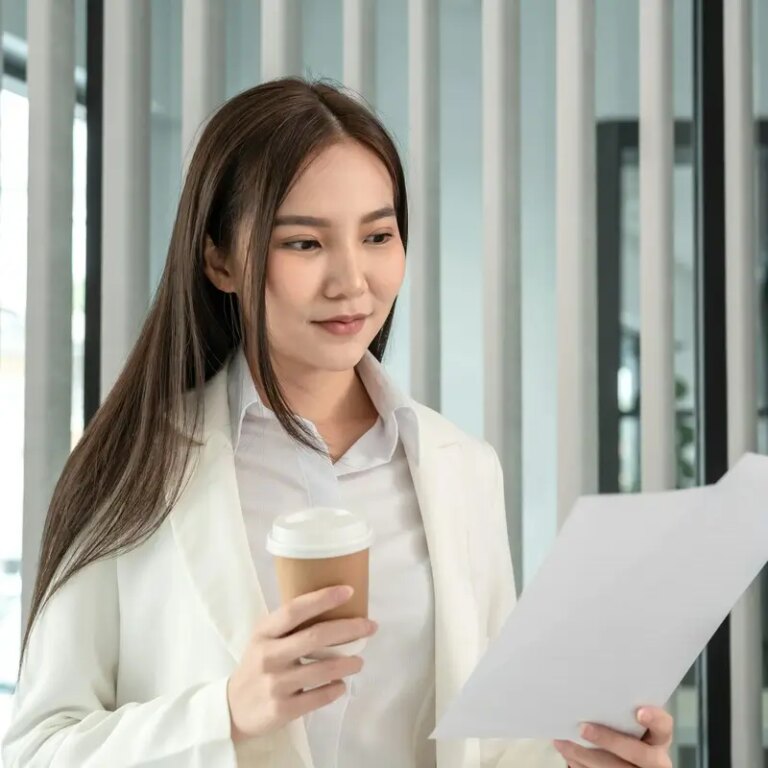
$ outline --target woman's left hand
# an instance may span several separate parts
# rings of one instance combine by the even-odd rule
[[[673,768],[669,752],[672,741],[674,721],[671,715],[661,708],[651,707],[644,707],[639,710],[637,718],[639,723],[648,729],[642,739],[629,736],[606,727],[594,724],[585,724],[581,730],[582,738],[594,744],[598,749],[587,748],[570,741],[554,740],[554,745],[567,762],[570,768]]]

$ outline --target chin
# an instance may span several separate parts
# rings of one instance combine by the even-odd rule
[[[311,365],[318,369],[339,372],[349,370],[356,366],[364,356],[368,348],[368,344],[351,341],[342,345],[317,345],[311,356]]]

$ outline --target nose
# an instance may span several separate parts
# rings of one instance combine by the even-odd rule
[[[328,272],[325,291],[327,297],[333,299],[358,297],[365,292],[367,285],[362,247],[354,244],[334,249],[328,260]]]

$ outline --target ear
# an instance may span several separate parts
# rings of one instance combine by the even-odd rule
[[[206,235],[204,254],[204,272],[213,285],[221,291],[227,293],[236,293],[236,279],[233,260],[221,249],[215,246],[210,236]]]

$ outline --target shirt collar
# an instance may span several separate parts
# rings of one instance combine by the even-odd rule
[[[419,435],[418,422],[411,398],[401,391],[386,369],[368,349],[356,369],[375,407],[384,423],[388,440],[390,460],[396,449],[398,436],[403,441],[408,452],[416,458],[419,454]]]
[[[413,451],[414,456],[419,456],[419,444],[418,423],[412,400],[401,391],[384,367],[369,350],[355,368],[385,426],[391,456],[395,451],[398,437],[408,444],[406,448]],[[244,416],[251,409],[257,416],[266,417],[273,415],[271,410],[265,406],[256,389],[251,373],[241,345],[230,358],[227,382],[231,432],[233,449],[237,450]]]
[[[230,358],[227,384],[231,426],[232,446],[236,450],[239,442],[243,419],[247,410],[252,407],[262,416],[266,415],[266,409],[258,394],[247,362],[242,347],[239,347]]]

